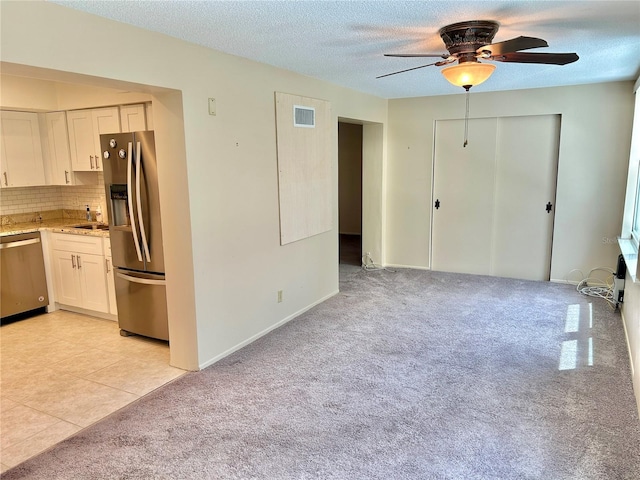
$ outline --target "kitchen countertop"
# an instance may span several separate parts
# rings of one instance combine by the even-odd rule
[[[33,222],[17,223],[9,225],[2,225],[0,228],[0,236],[4,236],[16,234],[29,233],[44,230],[48,230],[53,232],[109,238],[109,230],[94,230],[74,228],[72,226],[91,224],[98,224],[94,222],[81,221],[67,218],[61,219],[50,219],[39,222]]]

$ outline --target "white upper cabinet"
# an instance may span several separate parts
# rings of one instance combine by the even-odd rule
[[[152,103],[150,102],[145,104],[146,116],[146,124],[147,130],[154,130],[153,117],[153,110]]]
[[[0,165],[0,183],[2,187],[13,187],[45,185],[44,167],[38,119],[37,113],[24,112],[2,111],[1,116],[0,128],[1,132]]]
[[[134,132],[147,130],[147,125],[145,116],[145,104],[139,104],[137,105],[130,105],[120,106],[121,132]]]
[[[109,133],[120,133],[120,118],[118,106],[97,109],[68,111],[67,116],[69,135],[69,143],[71,151],[72,167],[74,171],[102,171],[102,159],[100,153],[100,134]]]
[[[73,185],[73,175],[71,165],[67,120],[65,112],[52,112],[44,114],[46,129],[46,144],[48,147],[48,153],[45,159],[45,176],[47,185]]]

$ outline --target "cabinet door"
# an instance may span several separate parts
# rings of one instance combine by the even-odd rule
[[[152,103],[147,103],[146,105],[145,103],[146,117],[146,129],[149,130],[154,130],[153,117],[153,110]]]
[[[95,145],[92,115],[90,110],[76,110],[67,112],[67,119],[69,138],[69,143],[72,166],[73,171],[95,171]]]
[[[82,292],[83,308],[105,313],[109,313],[105,264],[103,255],[82,254],[78,256],[78,271],[80,275],[80,287]]]
[[[40,137],[40,132],[37,114],[26,112],[7,112],[1,112],[1,135],[0,164],[2,177],[0,181],[3,187],[36,186],[45,184],[44,167]]]
[[[94,134],[93,140],[94,142],[95,169],[99,171],[103,171],[100,141],[100,135],[108,133],[120,133],[120,119],[118,107],[106,107],[108,108],[92,109],[92,118]]]
[[[105,257],[105,261],[107,280],[107,288],[109,309],[109,313],[117,316],[117,305],[115,289],[115,280],[113,267],[112,260],[111,256]]]
[[[82,295],[79,283],[79,279],[77,267],[77,255],[70,252],[56,250],[52,250],[52,256],[53,270],[55,282],[55,295],[57,303],[73,306],[82,307]]]
[[[132,132],[147,130],[145,116],[145,107],[143,103],[138,105],[128,105],[120,107],[120,112],[121,128],[122,132]]]
[[[46,163],[48,167],[48,172],[47,185],[72,185],[72,179],[71,161],[67,123],[67,118],[64,112],[53,112],[45,114],[45,120],[47,131],[47,140],[49,148],[49,155]]]

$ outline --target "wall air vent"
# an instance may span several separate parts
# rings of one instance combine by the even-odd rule
[[[294,127],[315,128],[315,108],[296,105],[293,106],[294,114]]]

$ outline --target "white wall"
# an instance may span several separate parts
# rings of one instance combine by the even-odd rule
[[[624,301],[621,308],[627,338],[634,388],[638,405],[638,409],[640,414],[640,283],[633,283],[630,273],[634,273],[636,278],[640,278],[640,267],[637,262],[633,262],[633,258],[627,258],[627,251],[624,258],[629,262],[625,283]],[[635,215],[638,172],[640,157],[640,78],[635,82],[634,89],[635,93],[634,106],[633,133],[630,148],[628,174],[625,203],[625,209],[621,234],[621,239],[630,239],[633,226],[633,220]]]
[[[172,363],[193,369],[211,362],[317,302],[335,293],[338,287],[337,208],[337,138],[332,139],[332,163],[334,170],[334,228],[329,232],[284,246],[279,245],[278,207],[274,105],[275,90],[330,101],[336,125],[339,116],[384,124],[387,113],[387,101],[292,73],[79,12],[44,2],[1,2],[1,37],[3,62],[49,69],[38,75],[56,75],[59,71],[79,74],[77,83],[92,84],[93,79],[111,79],[115,88],[125,83],[152,86],[144,91],[152,93],[158,153],[164,238],[172,257],[167,263]],[[217,116],[208,116],[207,97],[217,98]],[[277,304],[276,290],[284,290],[284,303]]]
[[[490,93],[470,93],[471,118],[550,114],[562,114],[556,206],[551,272],[551,280],[564,280],[573,269],[580,269],[586,276],[591,268],[603,266],[615,268],[619,252],[616,239],[620,231],[627,172],[633,101],[632,82],[611,83]],[[389,133],[388,137],[386,263],[429,268],[431,210],[431,194],[434,121],[441,119],[463,118],[466,99],[461,95],[390,100],[389,105]]]
[[[627,271],[625,283],[624,301],[622,305],[622,312],[628,344],[633,378],[633,382],[635,394],[638,405],[638,410],[640,415],[640,283],[634,283]]]

